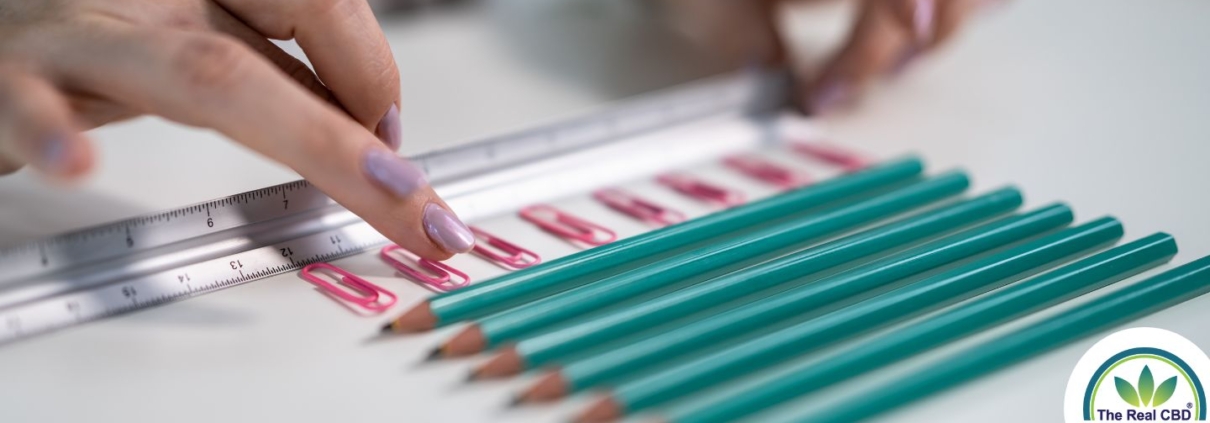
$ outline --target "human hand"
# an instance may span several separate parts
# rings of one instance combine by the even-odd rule
[[[471,250],[475,238],[428,185],[422,171],[394,153],[401,141],[399,114],[399,73],[385,38],[365,0],[0,0],[0,172],[8,173],[27,165],[57,181],[70,181],[84,176],[94,164],[94,152],[83,130],[140,114],[155,114],[180,123],[214,129],[258,153],[289,166],[342,205],[356,213],[392,241],[425,258],[440,259]],[[296,39],[314,66],[315,72],[268,40]]]
[[[808,113],[821,114],[852,107],[861,97],[864,90],[879,78],[897,73],[917,59],[936,49],[954,35],[964,20],[980,7],[996,0],[859,0],[858,17],[845,43],[815,75],[809,75],[800,69],[796,72],[795,105]],[[756,60],[775,65],[791,63],[784,41],[785,28],[780,27],[777,15],[782,4],[821,0],[768,0],[746,1],[710,0],[665,0],[675,13],[688,17],[680,20],[692,37],[738,61]]]

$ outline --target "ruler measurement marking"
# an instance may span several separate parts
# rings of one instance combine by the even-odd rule
[[[187,286],[185,290],[167,293],[161,293],[151,300],[138,300],[137,292],[132,294],[130,303],[107,307],[91,314],[86,314],[80,309],[73,313],[71,322],[61,322],[26,331],[20,324],[20,316],[9,316],[5,317],[7,327],[12,336],[6,339],[0,335],[0,345],[27,336],[44,333],[152,307],[170,303],[175,301],[240,285],[256,280],[297,270],[311,263],[334,260],[369,250],[383,243],[355,243],[355,248],[319,253],[293,263],[270,264],[252,274],[242,274],[241,277],[216,280],[212,283],[198,288]],[[115,286],[120,290],[132,285],[119,284]],[[256,252],[257,248],[238,254],[241,255]]]

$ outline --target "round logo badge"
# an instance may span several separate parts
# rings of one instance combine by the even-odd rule
[[[1150,421],[1207,421],[1207,399],[1203,384],[1204,378],[1210,378],[1210,358],[1192,342],[1174,332],[1153,328],[1131,328],[1114,333],[1097,342],[1078,362],[1068,382],[1064,402],[1064,416],[1066,422],[1093,421],[1127,422]]]

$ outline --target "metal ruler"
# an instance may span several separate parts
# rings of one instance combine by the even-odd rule
[[[357,254],[389,242],[372,228],[303,180],[87,229],[0,250],[0,344],[97,319],[150,307],[296,270],[308,264]],[[506,212],[531,202],[563,196],[681,164],[704,160],[732,150],[752,147],[758,137],[652,143],[642,136],[710,118],[744,117],[780,105],[781,75],[749,73],[719,77],[624,102],[599,113],[411,158],[428,173],[432,185],[465,220]],[[602,157],[616,157],[626,163],[602,163]]]

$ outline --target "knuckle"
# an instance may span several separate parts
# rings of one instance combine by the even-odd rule
[[[182,41],[173,54],[172,67],[176,74],[183,79],[183,85],[189,89],[208,91],[229,89],[241,81],[240,75],[247,60],[251,57],[246,48],[239,41],[217,36],[191,36]]]
[[[377,87],[385,87],[389,90],[394,90],[392,95],[397,95],[400,84],[400,73],[389,48],[384,48],[385,51],[375,56],[374,65],[379,70],[374,76]]]

